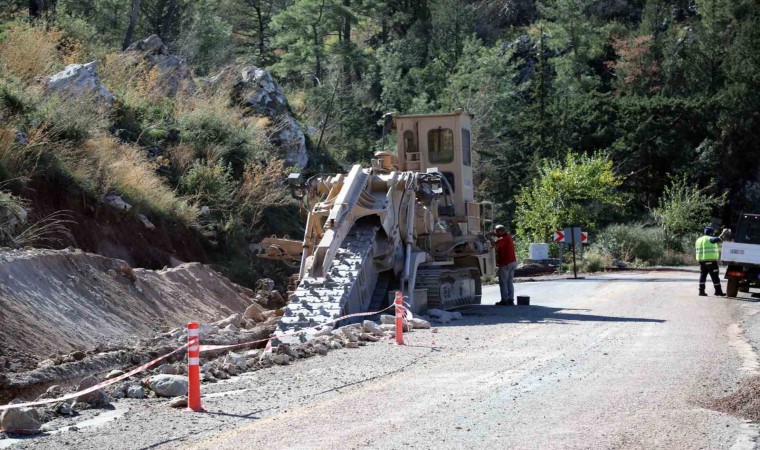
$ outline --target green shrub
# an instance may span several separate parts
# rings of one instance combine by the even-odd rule
[[[214,160],[221,158],[225,165],[230,167],[235,178],[240,178],[246,165],[256,159],[266,159],[270,147],[264,131],[256,123],[242,117],[242,112],[230,107],[221,99],[213,98],[211,99],[199,99],[183,102],[177,108],[176,124],[180,132],[180,140],[191,145],[196,149],[196,157],[205,159]]]
[[[622,225],[612,225],[597,234],[595,241],[589,251],[607,255],[611,258],[633,263],[637,259],[652,264],[657,264],[664,254],[665,248],[662,229],[647,227],[639,223]]]
[[[208,206],[213,212],[225,212],[231,204],[236,187],[231,175],[230,169],[221,162],[212,163],[204,162],[196,162],[179,180],[179,192],[191,198],[197,205]]]
[[[29,127],[43,127],[52,140],[65,140],[77,143],[95,135],[100,130],[107,129],[110,125],[110,114],[108,108],[91,96],[78,96],[52,95],[43,99],[35,112],[27,117]]]
[[[686,251],[691,245],[684,246],[683,238],[692,235],[696,230],[700,230],[708,222],[713,210],[723,202],[726,198],[705,193],[709,188],[702,189],[691,184],[685,176],[671,178],[670,185],[665,188],[656,208],[652,209],[652,215],[657,223],[665,231],[664,238],[669,247],[677,251]]]
[[[610,266],[610,258],[606,255],[594,250],[590,250],[584,254],[584,258],[581,265],[581,271],[593,273],[603,271]]]

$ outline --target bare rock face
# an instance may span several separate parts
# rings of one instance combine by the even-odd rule
[[[169,54],[166,47],[158,35],[152,35],[145,39],[132,43],[123,54],[127,57],[144,61],[147,69],[156,71],[158,76],[155,87],[159,89],[166,96],[173,97],[179,93],[189,93],[195,90],[195,83],[190,70],[184,59]]]
[[[86,64],[72,64],[68,66],[62,71],[46,79],[45,83],[49,91],[75,96],[86,95],[94,95],[97,99],[109,104],[113,102],[114,98],[111,92],[101,85],[96,71],[98,63],[96,60]]]
[[[267,70],[253,66],[247,66],[242,69],[233,86],[233,99],[245,107],[253,114],[267,117],[272,120],[271,128],[270,141],[284,151],[286,162],[291,165],[304,167],[308,162],[305,136],[299,125],[292,116],[283,90]]]

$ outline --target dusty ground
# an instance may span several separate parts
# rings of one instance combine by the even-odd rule
[[[205,415],[169,409],[165,400],[121,400],[103,419],[116,418],[106,424],[85,422],[93,412],[82,415],[80,429],[21,441],[0,440],[0,447],[11,444],[18,448],[256,448],[402,448],[754,448],[758,429],[739,418],[704,407],[706,401],[734,393],[742,380],[757,373],[757,358],[752,345],[749,321],[759,306],[751,301],[695,296],[695,274],[671,272],[644,274],[612,274],[573,281],[563,280],[519,284],[518,294],[531,295],[531,307],[501,308],[486,305],[464,309],[465,319],[430,331],[414,331],[406,348],[379,342],[359,349],[341,349],[287,366],[263,370],[204,387]],[[487,287],[485,303],[493,304],[498,297],[496,287]],[[50,422],[48,428],[70,424]]]
[[[252,302],[250,291],[239,287],[206,266],[196,263],[185,264],[175,268],[157,271],[130,268],[125,262],[74,250],[39,250],[11,251],[0,249],[0,330],[0,357],[18,351],[41,355],[90,347],[110,342],[147,337],[163,328],[181,326],[192,320],[209,321],[221,319],[230,314],[243,312]]]

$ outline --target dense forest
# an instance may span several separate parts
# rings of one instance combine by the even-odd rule
[[[478,197],[496,202],[500,220],[512,224],[524,241],[546,240],[551,229],[576,221],[600,233],[600,244],[616,257],[632,256],[609,250],[621,233],[648,234],[652,228],[669,249],[684,250],[691,233],[709,221],[730,225],[741,211],[760,211],[760,6],[752,0],[65,0],[0,0],[2,105],[0,115],[31,136],[30,110],[46,111],[48,100],[26,100],[34,76],[49,75],[69,62],[101,61],[104,82],[115,95],[119,107],[100,128],[110,130],[109,145],[145,153],[155,146],[169,151],[169,170],[158,171],[163,188],[178,195],[171,207],[182,221],[201,222],[208,237],[226,242],[250,242],[275,229],[299,230],[290,213],[268,214],[249,206],[237,211],[246,201],[263,201],[265,207],[291,211],[294,205],[272,193],[262,200],[259,189],[292,169],[266,163],[276,152],[257,137],[255,123],[239,121],[234,104],[193,106],[175,98],[170,104],[135,98],[133,85],[121,84],[112,57],[137,40],[158,34],[170,53],[184,59],[198,79],[215,75],[226,67],[251,65],[267,69],[285,89],[289,110],[305,132],[310,159],[305,172],[340,170],[355,162],[366,163],[384,144],[381,123],[384,112],[414,113],[441,112],[461,108],[474,115],[473,145],[478,169]],[[25,73],[14,59],[37,58],[44,49],[52,53],[43,73]],[[190,162],[178,163],[177,153],[187,143],[196,147]],[[211,205],[213,219],[182,210]],[[16,179],[20,176],[4,162],[4,179]],[[200,146],[224,148],[219,159]],[[178,143],[166,137],[175,129],[185,138]],[[67,135],[56,139],[75,141],[80,138]],[[624,231],[617,223],[633,224]]]

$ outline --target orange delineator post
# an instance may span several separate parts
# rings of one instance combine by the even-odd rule
[[[188,346],[188,409],[197,412],[204,412],[201,402],[200,377],[199,352],[199,324],[196,322],[191,322],[187,324]]]
[[[401,291],[397,291],[395,295],[395,314],[396,336],[396,343],[399,345],[404,345],[403,334],[403,316],[404,312],[403,299],[403,295]]]

